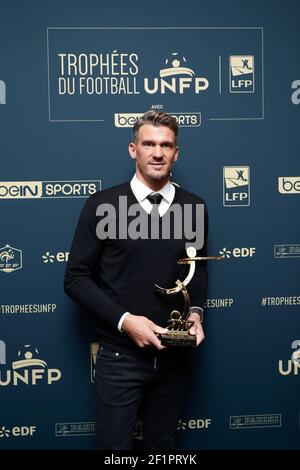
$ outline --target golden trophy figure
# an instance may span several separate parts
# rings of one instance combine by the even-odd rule
[[[181,292],[184,298],[184,308],[182,313],[177,310],[172,310],[170,316],[169,325],[167,326],[168,332],[160,335],[161,344],[165,346],[175,346],[196,347],[196,336],[190,334],[189,330],[192,326],[194,322],[188,320],[189,312],[191,306],[189,294],[186,287],[193,278],[195,271],[195,266],[197,261],[216,260],[223,260],[225,256],[199,257],[196,256],[197,253],[195,247],[187,247],[186,252],[188,257],[177,261],[178,264],[190,264],[188,275],[183,281],[177,280],[176,283],[176,287],[170,288],[164,288],[155,284],[156,291],[167,295],[177,294]]]

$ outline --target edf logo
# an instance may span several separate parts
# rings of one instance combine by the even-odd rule
[[[223,167],[223,203],[224,207],[250,206],[250,168],[247,166],[233,167]]]
[[[229,57],[229,73],[230,93],[254,93],[254,56],[241,56],[235,55]]]
[[[225,246],[223,249],[219,251],[219,254],[223,256],[228,259],[232,257],[237,258],[244,258],[248,257],[253,258],[256,252],[256,248],[254,247],[240,247],[242,248],[237,247],[232,249],[227,249]]]
[[[36,426],[14,426],[13,428],[9,429],[4,426],[0,426],[0,438],[7,437],[5,438],[14,437],[21,437],[32,436],[36,431]]]

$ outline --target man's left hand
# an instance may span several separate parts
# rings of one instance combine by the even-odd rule
[[[199,346],[199,345],[205,338],[204,332],[201,324],[199,315],[195,312],[193,314],[192,312],[188,318],[188,321],[192,321],[194,322],[193,326],[189,329],[189,333],[196,336],[196,345]]]

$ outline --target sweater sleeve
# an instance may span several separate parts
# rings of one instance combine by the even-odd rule
[[[66,294],[84,309],[89,312],[95,315],[102,321],[117,329],[119,320],[127,310],[110,299],[97,284],[97,278],[96,274],[99,268],[101,261],[101,255],[106,241],[98,239],[96,232],[96,227],[97,223],[96,212],[97,207],[95,194],[88,199],[81,213],[77,226],[71,248],[64,278],[64,287]]]

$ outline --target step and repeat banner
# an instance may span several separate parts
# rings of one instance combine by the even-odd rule
[[[86,1],[21,2],[14,0],[8,3],[1,2],[0,29],[0,343],[0,449],[93,449],[95,445],[93,413],[93,383],[97,344],[90,314],[80,309],[63,292],[63,277],[77,219],[87,198],[95,192],[129,180],[135,169],[127,151],[132,127],[138,116],[150,109],[164,110],[175,116],[180,126],[180,154],[172,176],[173,181],[207,201],[210,219],[208,256],[224,255],[225,261],[209,263],[209,289],[205,312],[205,340],[195,353],[184,410],[178,425],[179,445],[181,449],[300,449],[300,408],[299,404],[300,356],[299,209],[300,193],[299,134],[300,99],[299,24],[300,4],[296,1],[242,1],[155,2],[149,6],[137,3]],[[137,444],[143,439],[142,421],[138,418],[134,431]]]

